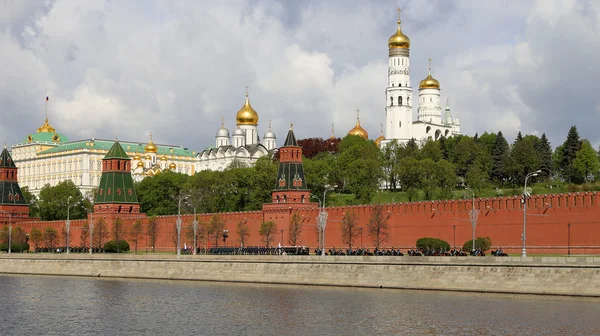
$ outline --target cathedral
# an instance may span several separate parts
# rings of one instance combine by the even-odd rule
[[[428,74],[419,84],[419,93],[417,101],[418,107],[416,121],[413,117],[413,90],[410,79],[410,38],[401,31],[401,21],[398,17],[397,30],[388,40],[389,57],[388,62],[388,74],[387,87],[385,91],[386,96],[385,121],[382,125],[381,134],[375,141],[377,145],[384,146],[391,141],[395,140],[401,143],[406,143],[413,137],[418,143],[429,139],[436,140],[443,136],[448,137],[460,134],[460,122],[458,116],[453,118],[450,109],[448,100],[444,110],[441,106],[440,93],[441,89],[440,82],[431,75],[431,59],[429,59],[429,67]],[[357,122],[354,128],[348,133],[368,139],[368,134],[361,126],[357,110]]]

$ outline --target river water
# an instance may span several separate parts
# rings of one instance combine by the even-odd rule
[[[444,292],[297,286],[239,284],[177,281],[129,280],[87,278],[0,275],[0,335],[307,335],[600,335],[600,299]]]

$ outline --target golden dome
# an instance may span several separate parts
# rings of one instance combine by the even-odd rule
[[[428,76],[424,79],[420,81],[419,89],[424,89],[432,89],[430,88],[439,89],[440,85],[439,81],[431,76],[431,58],[429,58],[429,65]]]
[[[359,136],[363,138],[368,140],[368,132],[361,127],[359,118],[359,114],[360,112],[358,108],[357,110],[357,121],[355,127],[351,129],[348,133],[348,135],[354,135]]]
[[[176,169],[177,165],[175,163],[171,163],[169,166],[170,169]]]
[[[381,132],[379,137],[374,141],[377,146],[379,147],[382,140],[385,140],[385,136],[383,134],[383,124],[381,124]]]
[[[38,127],[37,133],[41,133],[45,132],[50,133],[55,133],[55,129],[50,125],[49,124],[48,118],[46,117],[43,125],[39,128]]]
[[[141,161],[140,160],[137,164],[137,167],[143,167],[144,165],[145,164]]]
[[[167,157],[164,155],[163,155],[160,160],[163,161],[167,161]]]
[[[149,143],[145,146],[145,152],[148,153],[157,153],[158,149],[156,145],[153,143],[152,138],[152,133],[150,133],[150,139]]]
[[[141,160],[141,156],[138,154],[136,154],[133,159],[134,160],[139,160],[137,161]]]
[[[246,93],[246,97],[244,106],[238,111],[236,115],[236,119],[237,125],[257,125],[258,123],[259,117],[257,113],[251,106],[249,102],[248,93]]]
[[[410,48],[410,40],[408,36],[407,36],[402,32],[400,24],[401,24],[400,15],[400,10],[398,9],[399,13],[398,15],[397,28],[397,32],[388,39],[388,46],[390,49],[397,48],[402,48],[406,49]]]
[[[150,160],[153,158],[149,155],[146,155],[145,158],[145,160]]]

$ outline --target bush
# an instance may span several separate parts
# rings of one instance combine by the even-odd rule
[[[425,237],[417,240],[416,244],[416,248],[420,250],[427,250],[432,249],[439,250],[443,250],[447,251],[451,249],[449,243],[443,240],[437,238],[433,238]]]
[[[11,245],[11,252],[21,252],[28,251],[29,249],[29,244],[24,242],[13,242]],[[1,243],[0,246],[0,251],[8,252],[8,243]]]
[[[104,248],[105,252],[110,253],[120,253],[127,252],[131,249],[130,248],[129,244],[124,240],[119,240],[118,242],[118,246],[117,243],[113,240],[112,240],[105,243]]]
[[[491,239],[488,237],[477,237],[475,241],[475,247],[482,250],[484,252],[490,249],[492,244]],[[468,240],[470,241],[465,242],[462,249],[465,252],[470,252],[472,249],[472,240]]]

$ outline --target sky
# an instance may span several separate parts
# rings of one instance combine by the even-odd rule
[[[213,144],[223,116],[226,127],[233,133],[236,113],[243,105],[247,85],[252,105],[259,115],[259,135],[268,130],[269,119],[281,145],[292,122],[297,138],[330,137],[333,122],[336,136],[343,136],[355,125],[357,108],[361,109],[361,123],[373,140],[378,137],[385,118],[387,67],[387,39],[396,32],[397,8],[402,8],[402,31],[411,38],[411,80],[416,98],[419,81],[427,76],[427,59],[432,57],[432,75],[441,82],[442,101],[449,99],[452,113],[460,117],[463,135],[502,131],[511,143],[518,132],[540,135],[545,132],[554,147],[563,143],[570,126],[577,125],[581,137],[589,139],[596,148],[599,143],[600,98],[597,81],[600,76],[600,1],[596,0],[482,0],[298,1],[71,0],[0,0],[0,136],[9,144],[19,143],[44,123],[46,93],[50,98],[47,108],[51,126],[71,139],[101,138],[146,142],[151,131],[157,143],[181,145],[197,152]]]

